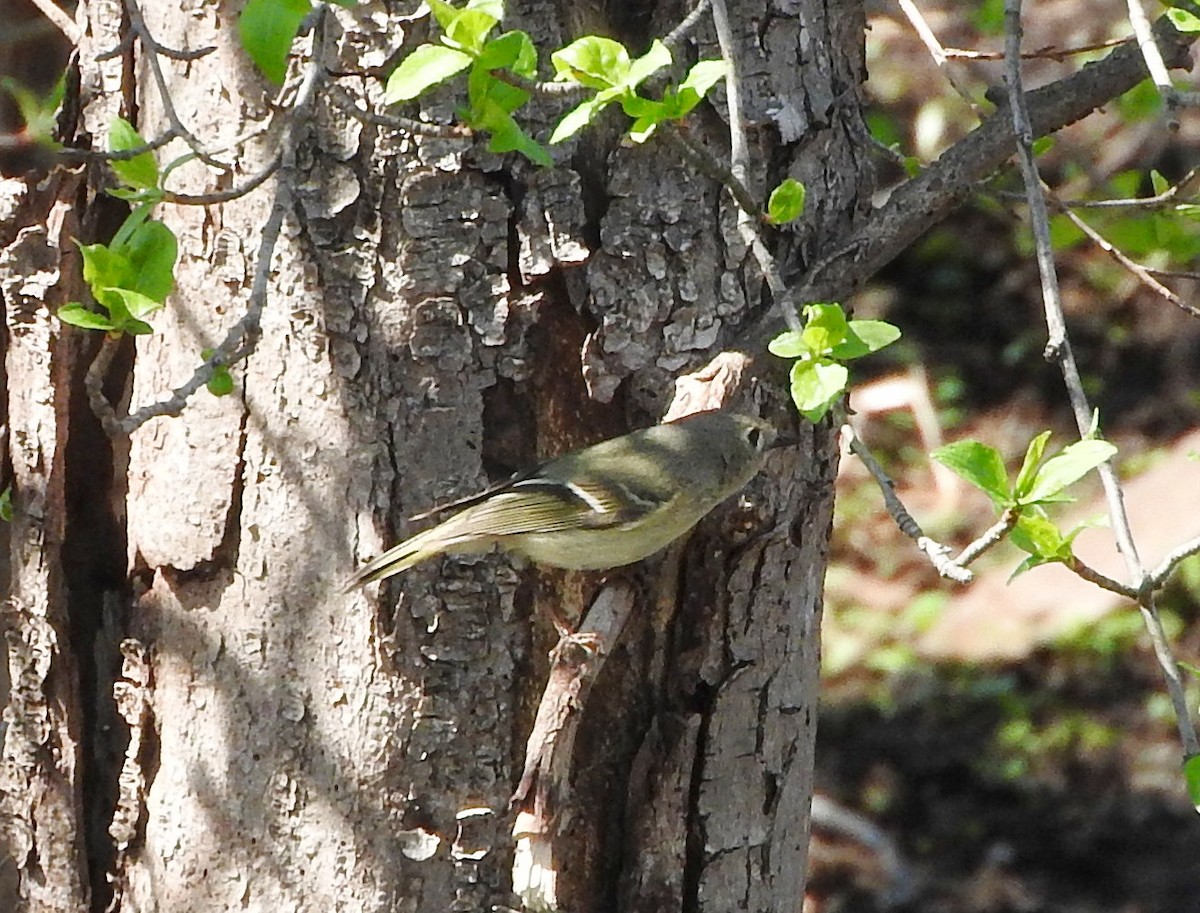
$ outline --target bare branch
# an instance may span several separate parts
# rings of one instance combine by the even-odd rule
[[[678,50],[684,41],[699,22],[710,6],[710,0],[699,0],[693,8],[667,36],[663,39],[663,43],[674,52]]]
[[[517,812],[512,832],[516,844],[513,867],[513,887],[528,909],[554,909],[558,907],[557,882],[561,854],[556,853],[558,839],[570,816],[563,814],[567,804],[573,749],[590,690],[634,610],[634,591],[624,582],[605,585],[596,597],[576,633],[563,639],[551,654],[551,672],[527,743],[523,775],[509,805]]]
[[[1149,270],[1129,257],[1105,238],[1080,217],[1056,199],[1043,183],[1043,190],[1047,192],[1056,206],[1067,218],[1099,247],[1111,256],[1137,278],[1140,282],[1170,303],[1194,317],[1200,317],[1200,308],[1187,302],[1156,279]]]
[[[1170,76],[1154,38],[1149,21],[1141,4],[1141,0],[1126,0],[1130,24],[1152,80],[1167,104],[1168,121],[1172,129],[1177,129],[1179,125],[1175,109],[1178,103]]]
[[[230,166],[214,158],[183,123],[176,112],[159,58],[160,54],[169,56],[149,32],[141,13],[137,0],[125,0],[125,5],[129,18],[131,29],[141,43],[146,52],[145,57],[155,81],[162,106],[172,132],[184,141],[196,156],[210,166],[224,172],[231,171]]]
[[[1048,59],[1060,62],[1071,56],[1090,53],[1100,50],[1105,50],[1129,43],[1132,39],[1124,38],[1065,48],[1048,46],[1032,51],[1023,51],[1020,59]],[[947,58],[956,59],[995,61],[1005,60],[1005,52],[987,52],[967,49],[945,48],[944,52]]]
[[[951,558],[951,549],[925,535],[919,524],[915,521],[895,492],[895,486],[869,449],[861,440],[851,425],[847,423],[842,426],[842,432],[847,440],[850,450],[860,459],[879,487],[889,513],[902,533],[915,541],[919,550],[926,554],[940,576],[961,583],[971,582],[974,574]]]
[[[471,129],[462,125],[446,125],[430,123],[396,115],[373,111],[360,106],[343,87],[331,83],[327,88],[327,96],[335,106],[358,119],[374,125],[418,135],[425,135],[443,138],[457,138],[470,139],[474,134]]]
[[[1200,536],[1177,547],[1166,556],[1148,577],[1149,585],[1152,590],[1156,590],[1164,584],[1167,578],[1179,563],[1188,558],[1200,553]]]
[[[30,0],[33,4],[67,39],[73,45],[78,45],[81,37],[80,29],[70,15],[60,8],[51,0]]]
[[[1017,512],[1012,510],[1005,510],[998,521],[966,547],[954,560],[954,564],[965,567],[977,560],[980,556],[1003,540],[1015,526],[1019,516]]]
[[[741,110],[741,92],[736,42],[724,0],[711,0],[712,14],[719,42],[726,65],[725,83],[729,125],[731,157],[731,171],[734,183],[726,185],[739,203],[737,222],[739,233],[755,258],[771,292],[774,303],[786,326],[793,331],[803,330],[803,325],[798,310],[780,273],[777,263],[765,245],[756,223],[761,221],[761,211],[754,205],[746,206],[747,202],[752,203],[753,197],[747,191],[750,159]],[[733,190],[735,186],[742,188],[741,195]]]
[[[961,85],[947,66],[948,58],[945,50],[912,0],[896,0],[931,55],[936,65],[943,73],[949,84],[954,90],[978,116],[983,117],[983,111],[967,89]]]
[[[1076,556],[1072,556],[1070,560],[1064,562],[1066,567],[1083,579],[1101,588],[1133,600],[1138,601],[1138,591],[1103,574],[1085,563]]]
[[[241,198],[260,186],[278,170],[282,161],[282,149],[260,171],[240,186],[223,191],[216,191],[204,194],[189,194],[170,191],[163,191],[163,201],[181,205],[213,205]]]

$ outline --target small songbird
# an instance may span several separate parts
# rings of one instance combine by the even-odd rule
[[[678,420],[633,432],[553,459],[488,490],[444,507],[458,510],[441,523],[407,539],[370,561],[346,584],[345,590],[390,577],[438,554],[483,552],[494,545],[544,565],[573,569],[607,569],[634,563],[656,552],[684,534],[718,504],[742,488],[759,470],[777,432],[766,420],[734,413],[715,411],[694,414]]]

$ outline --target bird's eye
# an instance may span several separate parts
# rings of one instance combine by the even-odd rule
[[[762,442],[762,433],[760,429],[756,428],[752,428],[748,431],[747,440],[753,450],[759,450]]]

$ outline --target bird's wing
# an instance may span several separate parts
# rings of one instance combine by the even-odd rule
[[[517,482],[466,509],[445,522],[445,527],[453,527],[459,520],[464,527],[488,530],[491,535],[500,536],[551,532],[574,529],[593,529],[617,526],[633,522],[654,508],[656,504],[621,488],[614,490],[613,486],[584,481],[564,483],[535,478],[528,478]]]

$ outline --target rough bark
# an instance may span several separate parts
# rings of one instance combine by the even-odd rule
[[[512,903],[509,796],[516,785],[552,638],[542,608],[578,614],[603,577],[517,567],[501,556],[442,559],[366,595],[336,593],[353,565],[393,541],[407,516],[538,458],[656,420],[671,400],[673,376],[699,365],[761,308],[762,285],[739,240],[730,200],[659,145],[625,148],[608,122],[574,144],[549,171],[459,140],[412,137],[352,120],[322,97],[285,172],[287,210],[258,341],[229,398],[193,397],[181,418],[153,420],[124,441],[106,443],[83,402],[80,382],[96,342],[55,322],[52,309],[76,296],[70,239],[97,240],[113,229],[111,203],[93,196],[100,174],[62,204],[22,198],[28,230],[3,238],[9,396],[18,515],[12,531],[16,598],[7,618],[14,674],[13,726],[6,742],[5,814],[27,909],[204,910],[481,910]],[[636,585],[635,616],[585,704],[572,785],[555,818],[560,905],[573,910],[786,909],[802,892],[816,685],[818,623],[834,460],[828,429],[806,429],[795,452],[773,456],[763,477],[702,525],[689,543],[620,576]],[[742,49],[761,190],[791,172],[809,185],[811,222],[794,255],[805,258],[862,214],[860,10],[747,2],[734,7]],[[270,184],[241,200],[206,208],[163,205],[161,214],[181,240],[176,292],[148,336],[112,364],[108,394],[137,408],[180,383],[244,310],[275,192]],[[146,8],[148,27],[165,46],[218,49],[197,61],[161,61],[179,115],[209,147],[221,147],[266,121],[270,93],[237,48],[232,4]],[[95,2],[83,56],[86,131],[97,138],[118,109],[153,137],[166,123],[143,53],[96,63],[96,54],[119,43],[120,8]],[[324,54],[333,72],[371,72],[425,30],[370,5],[337,13]],[[584,29],[610,32],[635,46],[681,18],[680,7],[578,20],[577,4],[527,3],[510,8],[512,23],[557,46]],[[274,152],[275,133],[246,145],[224,187],[241,183]],[[779,393],[765,378],[741,404],[785,417]],[[217,186],[197,162],[174,173],[174,188],[197,193]],[[714,109],[695,130],[719,150],[725,127]],[[379,103],[377,79],[340,78],[365,103]],[[455,101],[444,91],[423,108],[430,119],[449,121]],[[52,209],[81,211],[62,237]],[[708,26],[696,33],[707,55],[716,51]]]

